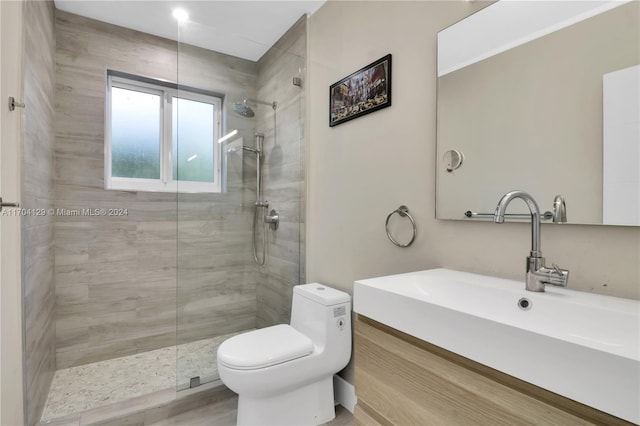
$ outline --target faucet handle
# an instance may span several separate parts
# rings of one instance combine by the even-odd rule
[[[554,275],[554,277],[549,277],[548,281],[545,282],[545,284],[549,284],[557,286],[561,286],[566,287],[569,279],[569,271],[564,269],[559,268],[558,264],[553,263],[552,266],[553,270],[552,270],[550,275]]]
[[[560,275],[562,275],[562,272],[558,265],[556,263],[552,263],[552,266],[557,274]]]

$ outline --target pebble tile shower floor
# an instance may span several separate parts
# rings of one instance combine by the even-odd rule
[[[41,419],[42,422],[163,390],[178,386],[188,385],[191,377],[199,376],[203,382],[217,377],[216,353],[218,347],[225,339],[238,333],[235,333],[197,341],[176,346],[168,347],[137,354],[64,369],[56,371]]]

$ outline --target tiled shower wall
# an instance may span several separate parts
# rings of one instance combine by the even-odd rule
[[[276,209],[280,217],[280,225],[277,231],[268,230],[267,262],[260,270],[260,281],[257,289],[258,307],[258,327],[289,322],[293,286],[305,282],[304,263],[304,205],[305,112],[304,86],[306,73],[306,29],[307,19],[304,15],[258,62],[258,99],[265,101],[277,101],[274,132],[274,113],[271,108],[262,106],[258,108],[257,130],[265,134],[265,159],[263,172],[264,184],[264,198],[270,202],[269,210]],[[292,82],[294,77],[302,78],[302,87],[295,86]]]
[[[22,173],[22,208],[49,210],[53,205],[54,100],[55,62],[54,6],[52,1],[25,1],[23,5],[24,31],[24,97],[25,101]],[[26,215],[22,217],[24,307],[26,391],[27,409],[27,424],[32,425],[39,420],[55,370],[55,306],[53,245],[54,233],[54,217],[48,214],[43,216]]]
[[[179,83],[225,94],[225,109],[235,101],[256,95],[257,65],[253,62],[185,45],[164,39],[58,11],[56,21],[56,78],[55,207],[59,209],[118,208],[129,210],[127,216],[97,217],[57,216],[55,224],[55,268],[57,369],[78,365],[176,344],[176,321],[179,341],[194,340],[256,327],[256,273],[250,256],[252,205],[255,194],[254,176],[241,156],[229,157],[228,192],[223,194],[181,194],[163,193],[108,191],[104,189],[104,101],[106,69],[110,69]],[[252,135],[256,121],[227,114],[227,129],[239,128],[244,135]]]

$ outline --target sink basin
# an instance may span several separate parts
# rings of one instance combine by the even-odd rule
[[[525,292],[523,282],[443,269],[435,269],[356,281],[354,285],[354,311],[403,332],[553,392],[634,423],[640,423],[640,301],[612,297],[547,286],[546,293]],[[524,297],[528,302],[519,302]]]

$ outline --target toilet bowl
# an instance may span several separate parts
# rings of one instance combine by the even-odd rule
[[[290,325],[282,324],[234,336],[222,343],[218,349],[217,360],[220,378],[225,385],[238,394],[237,425],[314,425],[332,420],[335,416],[333,392],[333,375],[348,364],[351,354],[351,310],[350,297],[347,293],[316,283],[294,286]]]

